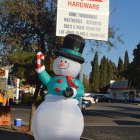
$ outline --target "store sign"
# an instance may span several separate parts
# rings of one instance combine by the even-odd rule
[[[64,36],[68,34],[77,34],[81,36],[86,39],[104,40],[107,41],[108,39],[108,30],[109,10],[109,0],[58,0],[57,9],[57,18],[56,35],[59,36]]]

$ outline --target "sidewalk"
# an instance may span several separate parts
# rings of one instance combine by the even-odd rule
[[[13,127],[0,127],[0,139],[3,140],[34,140],[31,135],[26,134],[18,130]]]

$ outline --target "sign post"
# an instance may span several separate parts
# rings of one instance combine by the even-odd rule
[[[109,11],[109,0],[58,0],[57,9],[57,20],[56,35],[59,36],[64,36],[68,34],[76,34],[81,36],[86,39],[91,39],[108,41],[108,31]]]

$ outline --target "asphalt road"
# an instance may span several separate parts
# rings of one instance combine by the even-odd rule
[[[84,131],[82,136],[85,137],[95,140],[140,140],[140,106],[136,105],[138,104],[114,103],[99,103],[92,105],[89,109],[83,112],[85,121],[85,126]]]
[[[84,131],[82,136],[94,140],[140,140],[140,106],[136,105],[138,104],[116,103],[98,103],[94,104],[87,110],[83,112],[84,117],[85,125]],[[14,108],[11,110],[12,120],[13,122],[14,118],[20,118],[24,121],[22,122],[27,125],[28,123],[29,118],[30,110],[29,108]]]
[[[31,109],[28,107],[19,107],[21,108],[17,107],[13,107],[12,109],[11,107],[11,119],[12,123],[14,123],[14,119],[18,119],[16,118],[22,119],[22,121],[24,125],[28,125],[29,124],[28,121],[29,123],[30,111]]]
[[[90,125],[99,126],[110,126],[127,125],[140,125],[140,106],[139,106],[136,104],[117,103],[116,103],[96,103],[98,104],[93,104],[89,109],[83,112],[86,126]]]
[[[122,127],[116,126],[87,126],[89,127],[85,127],[82,136],[88,138],[92,140],[140,140],[140,127],[134,126],[133,127],[129,126],[120,126]]]

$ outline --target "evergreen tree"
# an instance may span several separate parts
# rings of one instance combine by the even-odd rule
[[[119,57],[118,62],[118,68],[117,66],[118,72],[118,77],[117,75],[118,80],[122,80],[123,78],[123,72],[124,68],[123,64],[123,60]]]
[[[133,87],[137,89],[140,89],[140,44],[138,44],[136,49],[133,50],[133,54],[134,56],[133,60],[128,67],[128,71],[127,69],[128,75],[128,79],[131,87]]]
[[[110,83],[110,80],[112,80],[113,74],[113,70],[110,62],[107,58],[107,83]]]
[[[90,83],[92,84],[94,92],[95,91],[97,91],[99,87],[99,69],[98,58],[98,54],[96,51],[95,55],[92,65],[92,71],[90,79]]]
[[[101,58],[100,69],[100,88],[104,87],[105,85],[106,87],[107,81],[107,61],[105,56],[103,56],[102,60]]]
[[[127,50],[125,53],[124,60],[124,70],[123,74],[126,80],[128,78],[128,74],[127,71],[129,63],[129,58]]]
[[[89,75],[89,84],[92,84],[93,83],[92,76],[92,70]],[[91,61],[91,64],[93,67],[92,63]]]
[[[109,62],[110,64],[111,70],[112,68],[110,75],[110,80],[117,80],[117,75],[118,71],[117,73],[117,68],[115,64],[115,63],[110,60]]]
[[[91,89],[90,88],[89,79],[88,81],[88,76],[84,74],[83,75],[83,82],[85,90],[85,92],[90,92]]]
[[[124,62],[124,69],[128,69],[127,68],[129,64],[129,60],[128,51],[125,51]]]

